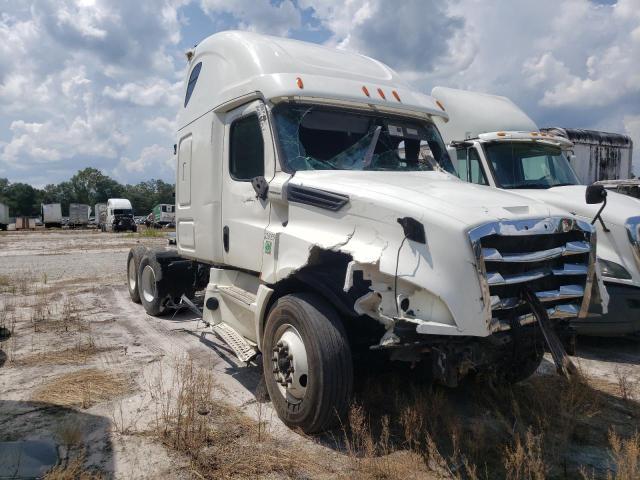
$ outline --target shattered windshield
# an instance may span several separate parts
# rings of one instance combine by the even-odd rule
[[[496,182],[501,188],[512,189],[544,189],[559,186],[580,184],[567,159],[559,148],[549,145],[537,144],[526,142],[496,142],[484,146],[488,159],[495,174]]]
[[[330,169],[345,170],[396,171],[425,171],[437,169],[438,165],[451,173],[454,169],[437,129],[431,124],[412,119],[392,116],[380,113],[364,113],[327,107],[285,103],[277,106],[274,110],[275,123],[280,145],[283,166],[290,171],[307,170],[325,170]]]

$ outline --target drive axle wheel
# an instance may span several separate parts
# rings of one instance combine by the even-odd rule
[[[147,313],[152,316],[158,316],[165,312],[165,307],[164,302],[166,298],[165,290],[161,266],[156,257],[156,253],[150,250],[145,253],[140,263],[138,269],[138,290],[140,299]]]
[[[347,412],[352,391],[353,377],[351,352],[343,326],[335,309],[320,297],[313,294],[303,293],[286,295],[277,301],[268,315],[262,345],[264,354],[263,367],[266,386],[275,409],[279,416],[287,426],[301,429],[306,433],[316,433],[333,427]]]
[[[127,283],[130,296],[135,303],[139,303],[141,302],[138,289],[138,271],[140,262],[146,251],[145,247],[141,245],[137,245],[129,251],[127,262]]]

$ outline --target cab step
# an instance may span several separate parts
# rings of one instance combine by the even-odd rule
[[[234,329],[230,326],[222,322],[211,326],[210,327],[213,332],[221,338],[234,352],[240,360],[246,363],[253,359],[257,354],[257,348],[248,342]]]

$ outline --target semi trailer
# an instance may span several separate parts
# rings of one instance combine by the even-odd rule
[[[45,228],[60,227],[62,226],[62,213],[61,204],[57,203],[51,204],[41,204],[41,211],[42,221],[45,227]]]
[[[353,362],[371,353],[391,361],[410,362],[439,382],[453,386],[470,373],[487,374],[512,383],[530,376],[540,364],[546,340],[562,373],[572,369],[556,334],[568,331],[568,319],[586,316],[595,281],[595,232],[589,222],[538,200],[460,181],[456,174],[434,120],[447,121],[448,115],[434,99],[411,88],[391,68],[369,57],[308,43],[245,32],[222,32],[209,37],[187,53],[188,64],[176,141],[176,248],[158,251],[138,246],[129,251],[127,262],[129,296],[155,317],[186,304],[247,363],[261,354],[265,383],[275,410],[285,424],[313,433],[333,426],[348,410],[353,384]],[[200,306],[192,302],[197,291],[204,292]]]
[[[73,228],[80,227],[85,227],[88,225],[90,213],[90,209],[89,205],[74,203],[69,204],[69,216],[68,225]]]
[[[7,230],[8,226],[11,222],[10,221],[9,214],[9,210],[8,206],[2,203],[0,203],[0,230],[5,231]]]
[[[171,224],[175,222],[175,206],[171,204],[158,204],[153,207],[152,211],[145,221],[146,225],[149,227],[160,227]]]
[[[541,201],[575,215],[583,221],[591,223],[597,228],[598,242],[597,250],[598,268],[609,296],[608,313],[594,304],[590,318],[572,320],[572,325],[579,334],[603,336],[636,335],[640,334],[640,200],[610,190],[606,196],[606,208],[585,203],[585,193],[588,187],[584,186],[567,160],[576,147],[566,136],[539,130],[531,118],[506,97],[439,87],[432,89],[432,95],[441,102],[449,114],[449,122],[438,124],[455,163],[458,176],[469,182],[507,190]]]

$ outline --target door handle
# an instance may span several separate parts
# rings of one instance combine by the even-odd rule
[[[229,251],[229,227],[225,225],[223,229],[223,246],[226,253],[230,252]]]

